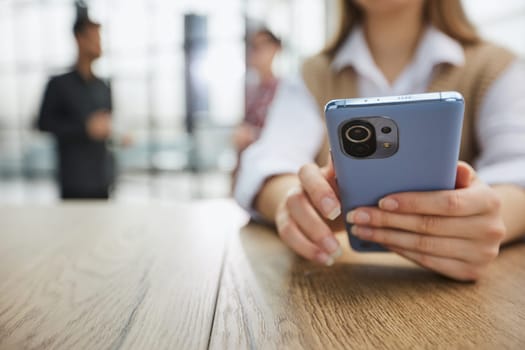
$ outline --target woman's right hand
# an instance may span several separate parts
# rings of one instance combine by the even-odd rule
[[[278,206],[276,213],[275,220],[279,236],[295,252],[305,258],[329,266],[343,253],[339,243],[335,237],[332,229],[328,222],[338,219],[342,224],[341,213],[341,205],[336,193],[335,176],[332,163],[330,162],[326,167],[320,168],[314,164],[308,164],[302,167],[299,172],[300,187],[292,188]]]

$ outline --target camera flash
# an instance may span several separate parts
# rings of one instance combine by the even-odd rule
[[[392,144],[388,142],[384,142],[383,145],[383,147],[387,149],[391,147],[392,145]]]

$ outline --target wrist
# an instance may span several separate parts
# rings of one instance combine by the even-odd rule
[[[255,198],[253,208],[259,213],[268,221],[275,222],[275,218],[279,205],[284,202],[288,192],[293,188],[301,186],[297,175],[291,174],[282,174],[270,177],[265,181],[258,194]]]

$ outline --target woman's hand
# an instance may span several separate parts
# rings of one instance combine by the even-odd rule
[[[379,243],[393,251],[422,266],[457,280],[471,281],[479,279],[487,266],[498,254],[500,245],[505,235],[505,228],[500,213],[500,200],[496,191],[477,178],[473,169],[465,163],[460,162],[457,171],[456,189],[448,191],[420,192],[412,192],[392,194],[380,200],[378,208],[369,207],[356,209],[347,214],[347,221],[354,224],[351,232],[362,239]]]
[[[278,206],[276,213],[275,220],[279,235],[284,242],[297,253],[307,259],[316,261],[329,267],[341,255],[342,250],[326,220],[334,221],[337,217],[342,224],[341,215],[341,206],[335,190],[335,178],[333,168],[331,164],[324,168],[320,168],[312,163],[302,167],[299,174],[301,186],[291,190]]]
[[[496,192],[477,178],[473,168],[460,161],[457,172],[456,189],[448,191],[418,192],[397,193],[385,197],[379,203],[379,208],[371,207],[357,208],[346,215],[347,221],[353,223],[353,233],[360,238],[382,244],[391,250],[422,266],[452,278],[465,281],[478,279],[488,265],[498,254],[500,245],[505,235],[505,228],[500,213],[500,200]],[[279,206],[276,215],[277,229],[282,240],[299,255],[326,265],[331,265],[341,253],[341,249],[332,231],[333,223],[340,215],[341,208],[334,179],[333,167],[331,163],[326,167],[320,168],[313,164],[304,165],[299,172],[301,187],[291,190]]]

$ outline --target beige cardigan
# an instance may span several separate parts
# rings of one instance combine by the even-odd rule
[[[490,43],[484,42],[479,44],[464,47],[465,64],[461,66],[454,66],[450,64],[441,64],[438,69],[428,89],[429,92],[452,90],[459,91],[465,98],[465,110],[460,153],[460,159],[470,163],[477,157],[479,150],[475,132],[475,125],[479,108],[487,90],[499,76],[516,58],[514,54],[505,49]],[[358,97],[356,82],[356,74],[352,67],[348,67],[340,71],[333,70],[330,58],[323,54],[318,54],[305,61],[302,68],[302,75],[307,88],[317,102],[320,111],[320,115],[324,115],[324,106],[329,100],[343,98]],[[328,143],[326,137],[316,159],[318,165],[324,165],[328,156]]]

